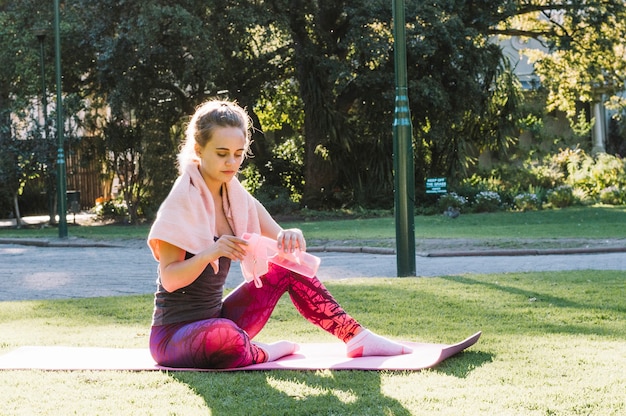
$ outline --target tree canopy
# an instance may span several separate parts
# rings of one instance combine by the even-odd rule
[[[124,195],[134,217],[152,214],[176,177],[174,160],[185,122],[196,106],[209,97],[226,96],[247,107],[255,123],[254,154],[246,170],[250,186],[270,199],[286,198],[312,208],[352,205],[390,208],[393,200],[392,128],[394,96],[392,18],[389,0],[255,0],[97,1],[61,2],[63,88],[66,104],[68,136],[77,141],[87,137],[108,170],[122,179]],[[547,107],[564,111],[576,122],[578,103],[597,99],[600,93],[617,108],[623,104],[617,93],[624,90],[624,27],[626,4],[618,0],[584,1],[439,0],[428,3],[406,0],[407,47],[410,102],[414,128],[416,183],[419,189],[427,176],[445,176],[457,181],[473,170],[478,156],[484,149],[505,154],[516,138],[521,91],[497,41],[497,36],[519,36],[541,40],[547,51],[534,53],[535,66],[548,95]],[[52,5],[31,0],[0,1],[0,142],[6,151],[0,164],[2,183],[16,195],[20,189],[18,162],[24,143],[18,129],[41,132],[40,118],[35,116],[41,94],[36,30],[45,30],[46,61],[52,62]],[[52,70],[47,71],[47,83],[54,86]],[[43,155],[33,165],[46,166]]]

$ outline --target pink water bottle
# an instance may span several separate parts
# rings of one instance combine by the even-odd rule
[[[248,242],[246,258],[241,262],[241,266],[244,277],[248,282],[254,280],[257,287],[261,287],[262,283],[259,278],[268,272],[268,263],[273,263],[282,267],[310,278],[315,276],[320,265],[321,259],[304,251],[297,250],[293,253],[287,253],[278,249],[276,240],[253,233],[246,233],[241,237]]]

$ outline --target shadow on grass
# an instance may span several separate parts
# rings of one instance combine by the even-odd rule
[[[536,290],[528,290],[504,285],[500,283],[495,283],[478,280],[463,276],[453,275],[455,276],[441,276],[441,279],[451,281],[465,285],[479,285],[494,291],[502,291],[514,295],[522,296],[528,299],[534,298],[558,307],[581,308],[597,307],[598,305],[581,304],[562,297],[555,296],[547,293],[540,293]]]
[[[474,370],[486,364],[493,362],[493,354],[481,351],[463,351],[462,353],[445,361],[444,361],[437,366],[433,368],[433,371],[458,378],[464,379]]]
[[[555,296],[546,292],[541,293],[537,290],[524,289],[506,285],[496,282],[489,282],[470,278],[466,276],[452,275],[439,277],[442,279],[466,285],[479,285],[492,290],[505,292],[509,294],[521,296],[528,298],[534,298],[550,304],[557,307],[584,309],[594,308],[607,310],[611,310],[617,312],[624,312],[624,309],[618,305],[607,304],[603,299],[595,299],[601,303],[594,304],[593,302],[580,302],[574,301],[565,297]],[[554,272],[550,274],[551,278],[555,279],[555,284],[567,284],[573,288],[578,285],[581,291],[585,291],[589,290],[588,286],[603,284],[602,280],[594,283],[589,280],[584,284],[580,282],[571,282],[562,277],[562,273]],[[574,276],[586,271],[573,271],[568,274]],[[605,275],[613,271],[602,271]],[[536,275],[536,273],[532,273],[528,275]],[[587,299],[593,299],[590,295]]]
[[[481,293],[485,299],[494,299],[494,304],[480,304],[466,305],[464,311],[478,320],[489,316],[498,317],[498,331],[502,333],[514,328],[515,333],[522,331],[569,334],[590,334],[604,336],[623,336],[625,328],[617,323],[624,319],[624,302],[620,294],[623,287],[622,277],[616,273],[608,271],[602,273],[601,279],[593,280],[585,275],[585,271],[567,273],[549,273],[551,280],[528,282],[521,281],[529,288],[523,288],[505,284],[505,276],[497,282],[481,280],[481,275],[474,278],[470,276],[441,276],[440,279],[463,285],[468,292],[470,287],[479,288],[475,293]],[[513,295],[507,305],[506,295]],[[483,323],[489,326],[488,320]],[[495,304],[496,299],[501,304]]]
[[[382,378],[387,374],[400,377],[412,372],[400,371],[362,371],[340,370],[299,371],[286,370],[282,371],[250,371],[207,373],[177,372],[170,373],[171,378],[187,385],[204,400],[211,414],[228,416],[236,413],[250,415],[287,414],[394,415],[408,415],[412,413],[397,400],[383,393]],[[430,370],[460,378],[465,378],[475,369],[493,361],[493,354],[477,351],[466,351],[456,356],[452,357]],[[420,386],[416,384],[415,389],[419,390]]]
[[[203,398],[212,415],[229,416],[233,414],[260,415],[293,414],[386,415],[391,414],[403,416],[412,414],[399,401],[381,393],[381,372],[341,371],[279,371],[263,372],[252,372],[222,373],[171,373],[172,378],[187,385]]]

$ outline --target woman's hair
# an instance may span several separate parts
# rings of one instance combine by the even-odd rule
[[[216,128],[225,127],[234,127],[239,128],[243,131],[246,138],[245,152],[244,155],[248,153],[251,140],[251,134],[252,122],[246,110],[234,102],[222,100],[210,100],[198,106],[187,127],[185,137],[180,151],[177,158],[179,173],[182,174],[186,166],[191,163],[199,160],[195,150],[195,143],[203,148],[211,139]]]

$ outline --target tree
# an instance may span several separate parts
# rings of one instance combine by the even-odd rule
[[[392,140],[391,136],[394,104],[392,31],[391,8],[387,1],[350,2],[330,2],[270,1],[276,15],[283,15],[285,20],[278,22],[288,29],[293,47],[294,77],[298,83],[304,111],[305,155],[305,175],[304,204],[313,207],[336,205],[339,199],[344,204],[359,204],[389,208],[393,200]],[[515,99],[510,99],[500,111],[495,111],[494,100],[502,100],[503,90],[494,88],[499,77],[507,77],[499,47],[488,41],[488,29],[497,21],[500,3],[448,1],[441,0],[433,3],[408,2],[408,39],[410,100],[416,135],[417,183],[422,184],[426,175],[443,175],[458,179],[468,171],[483,147],[503,151],[511,144],[511,128],[505,129],[502,134],[491,132],[491,127],[514,124]],[[515,92],[515,84],[502,84],[514,89],[507,92]]]
[[[173,160],[187,119],[198,103],[216,95],[231,97],[249,109],[255,126],[254,151],[257,156],[249,161],[265,187],[302,194],[301,204],[312,208],[351,205],[390,208],[393,200],[392,129],[394,100],[391,4],[387,0],[349,1],[255,0],[99,1],[78,0],[62,3],[63,84],[72,141],[92,135],[100,140],[100,155],[124,180],[124,197],[138,216],[155,211],[175,177]],[[505,153],[513,138],[519,91],[493,35],[535,36],[557,51],[558,63],[545,56],[536,62],[555,98],[570,104],[585,92],[578,84],[620,85],[623,59],[601,59],[609,50],[618,58],[624,3],[615,1],[585,1],[439,0],[428,3],[407,0],[407,22],[410,101],[415,135],[416,183],[420,188],[428,175],[441,175],[456,180],[470,173],[481,150]],[[36,26],[37,21],[50,21],[50,9],[32,0],[0,3],[3,66],[0,70],[0,110],[10,126],[9,114],[28,108],[39,93],[35,39],[20,28]],[[550,65],[576,70],[577,84],[550,83],[548,77],[557,75]],[[583,65],[582,54],[590,52],[597,58]],[[620,28],[615,36],[608,31],[607,21]],[[6,128],[2,140],[15,140]],[[538,21],[539,13],[553,18]]]
[[[291,204],[289,192],[297,195],[302,193],[302,165],[298,163],[299,156],[290,152],[287,156],[280,148],[291,147],[287,144],[293,140],[298,141],[302,136],[300,120],[302,110],[293,78],[293,59],[289,34],[282,22],[281,14],[275,14],[266,2],[229,0],[217,0],[206,3],[215,49],[214,59],[219,63],[219,69],[214,71],[212,80],[221,96],[233,99],[248,110],[254,126],[251,145],[253,157],[246,161],[247,184],[267,206],[282,205],[284,210]]]
[[[126,168],[116,174],[126,182],[122,187],[128,206],[143,207],[144,212],[153,212],[164,197],[175,177],[174,156],[183,133],[182,126],[198,104],[210,97],[226,94],[248,107],[255,119],[254,106],[258,99],[259,91],[276,78],[269,61],[275,58],[274,36],[267,11],[262,14],[257,2],[192,1],[176,2],[154,1],[128,6],[115,1],[83,2],[73,9],[85,21],[99,20],[89,31],[87,50],[93,50],[95,65],[91,66],[82,82],[90,85],[92,100],[108,110],[94,120],[92,130],[102,139],[102,149],[112,152],[110,168]],[[134,167],[135,176],[130,174],[130,161]]]
[[[392,177],[390,144],[391,114],[393,106],[392,89],[393,69],[390,73],[388,63],[390,10],[388,2],[376,1],[361,2],[339,1],[306,1],[292,0],[267,2],[272,8],[274,14],[282,18],[276,21],[289,35],[292,48],[293,76],[296,82],[303,108],[304,158],[304,184],[302,204],[311,208],[330,207],[347,204],[361,203],[370,198],[384,200],[390,191],[389,182]],[[387,132],[378,136],[380,119],[387,119]],[[389,105],[384,106],[385,98]]]
[[[577,0],[575,1],[524,1],[517,8],[504,15],[501,22],[491,30],[493,34],[531,38],[541,41],[547,47],[545,51],[538,50],[526,51],[534,62],[536,72],[540,78],[542,87],[547,90],[547,111],[560,110],[566,114],[574,130],[581,134],[588,134],[590,125],[588,120],[591,116],[581,109],[580,103],[589,103],[604,101],[609,107],[623,112],[625,102],[619,93],[624,92],[626,77],[626,51],[624,43],[626,36],[626,3],[620,0],[597,1]]]
[[[213,88],[210,81],[215,61],[208,58],[212,54],[210,32],[202,18],[207,13],[203,2],[193,1],[172,5],[168,2],[137,3],[131,6],[114,1],[96,3],[86,2],[75,9],[87,21],[98,21],[87,39],[89,50],[93,50],[93,63],[89,68],[87,83],[90,87],[90,98],[106,111],[96,112],[90,129],[100,138],[102,152],[107,153],[106,166],[120,178],[122,193],[128,207],[131,222],[137,222],[140,214],[153,213],[161,202],[175,177],[175,154],[181,135],[180,123]]]
[[[48,144],[43,142],[41,130],[35,115],[41,99],[39,67],[39,51],[33,25],[39,24],[43,13],[37,12],[37,2],[25,1],[20,4],[2,1],[0,5],[0,44],[4,47],[0,48],[0,125],[0,146],[3,150],[0,156],[0,182],[13,201],[13,211],[16,217],[18,226],[22,225],[18,199],[27,181],[38,176],[42,171],[42,166],[49,169],[45,164]],[[39,96],[37,100],[32,99]]]

